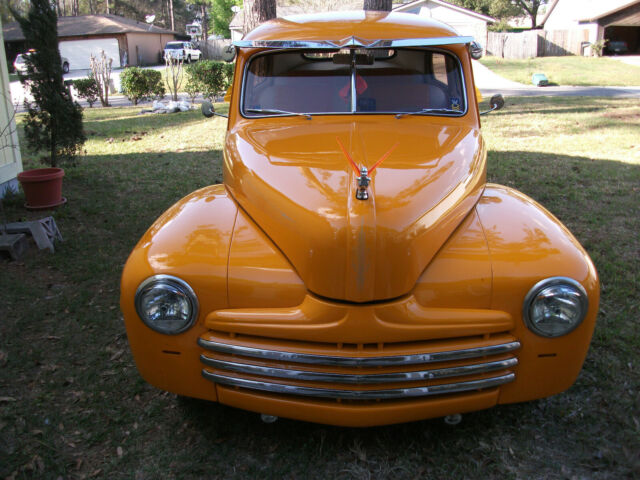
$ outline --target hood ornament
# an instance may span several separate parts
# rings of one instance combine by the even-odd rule
[[[369,171],[365,165],[360,167],[355,163],[338,137],[335,137],[344,155],[349,162],[357,177],[357,186],[355,198],[359,200],[366,200],[369,198],[368,187],[371,182],[370,174],[393,152],[398,145],[398,143],[394,144],[389,151],[386,152],[373,166]]]

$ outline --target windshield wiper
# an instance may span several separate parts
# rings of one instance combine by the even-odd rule
[[[254,113],[269,114],[288,115],[303,116],[309,120],[312,120],[312,115],[308,113],[294,112],[287,111],[276,109],[264,109],[250,108],[245,110],[248,112]]]
[[[395,118],[399,119],[403,117],[409,115],[413,115],[432,114],[430,113],[439,114],[450,114],[461,115],[463,112],[456,110],[449,109],[443,108],[426,108],[421,110],[409,112],[403,112],[395,114]]]

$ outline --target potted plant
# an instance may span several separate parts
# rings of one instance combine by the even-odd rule
[[[48,168],[30,170],[20,173],[18,177],[26,196],[26,207],[32,209],[44,209],[53,208],[66,202],[62,195],[62,179],[65,172],[58,166],[66,161],[73,161],[85,140],[82,124],[82,110],[78,103],[73,101],[69,91],[64,85],[61,59],[57,39],[57,15],[48,0],[32,0],[27,15],[23,17],[16,12],[12,11],[21,28],[27,44],[33,47],[25,56],[26,72],[20,74],[20,81],[30,93],[34,100],[25,100],[27,115],[25,123],[25,139],[32,150],[49,152],[41,160]]]
[[[50,167],[48,168],[38,168],[24,171],[18,174],[17,178],[20,183],[25,195],[26,201],[25,208],[36,210],[49,209],[54,208],[63,204],[67,201],[62,195],[62,180],[64,176],[64,169],[56,167]]]

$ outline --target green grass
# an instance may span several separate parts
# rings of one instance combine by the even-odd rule
[[[467,414],[458,427],[447,427],[440,419],[372,429],[336,428],[281,419],[274,425],[262,424],[257,415],[206,402],[181,399],[157,390],[140,379],[131,356],[118,307],[119,277],[128,254],[151,222],[175,201],[198,187],[221,181],[221,150],[225,122],[222,118],[204,119],[197,112],[139,116],[139,108],[86,109],[87,151],[76,167],[66,169],[64,192],[70,202],[53,213],[65,239],[53,254],[34,251],[21,262],[0,261],[0,477],[31,478],[185,479],[198,478],[371,478],[620,479],[640,476],[640,332],[639,328],[640,240],[640,104],[639,100],[520,98],[507,100],[506,108],[483,118],[483,130],[489,146],[489,179],[525,191],[562,219],[588,250],[598,268],[603,288],[600,314],[592,346],[579,379],[568,392],[543,400]],[[10,221],[41,216],[24,210],[20,196],[4,202]],[[25,153],[25,167],[35,166],[34,159]]]
[[[584,57],[576,56],[546,57],[518,60],[510,60],[491,56],[482,58],[480,62],[496,73],[508,79],[525,84],[530,85],[533,73],[544,73],[552,84],[564,86],[640,86],[640,67],[629,65],[619,61],[604,57]]]

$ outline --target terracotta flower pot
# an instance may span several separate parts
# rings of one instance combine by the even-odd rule
[[[25,194],[26,200],[25,208],[34,210],[47,209],[51,209],[66,203],[66,198],[62,197],[62,180],[64,176],[64,170],[60,168],[42,168],[29,170],[19,173],[17,177]]]

